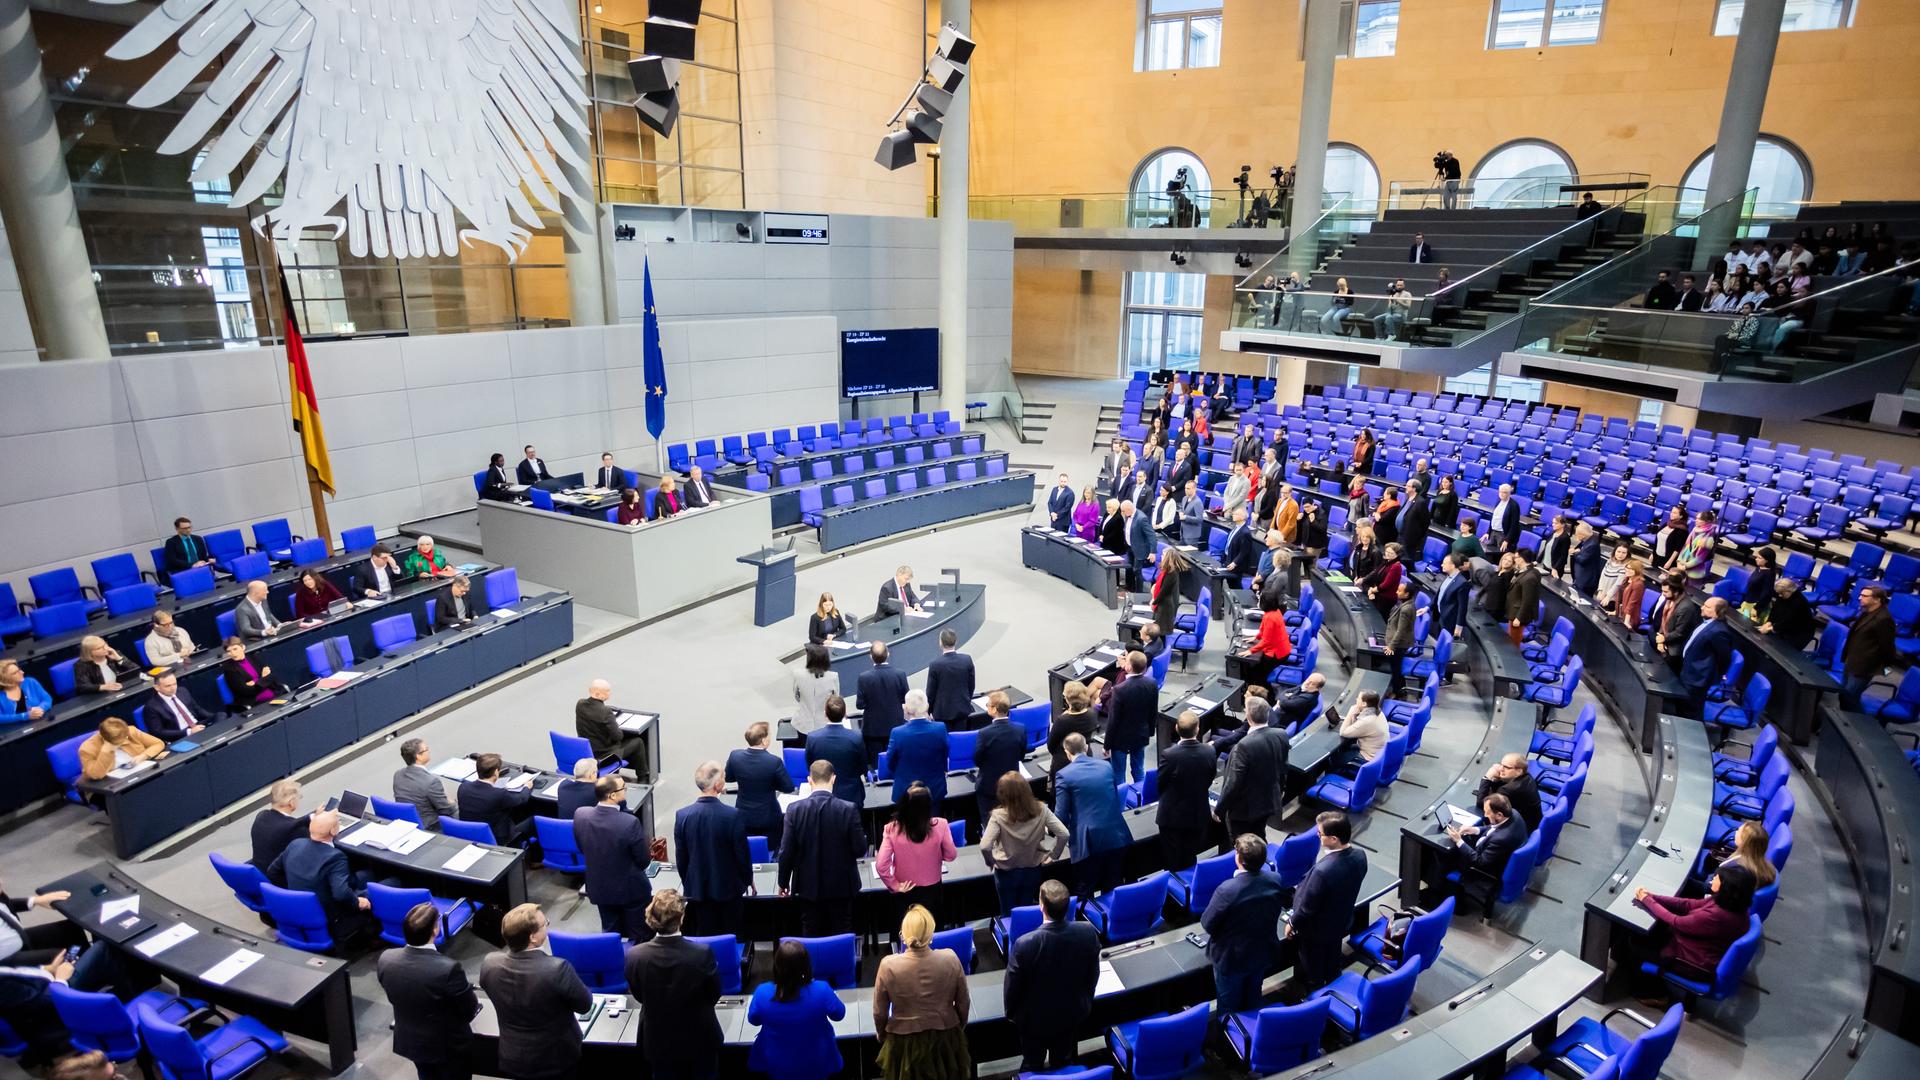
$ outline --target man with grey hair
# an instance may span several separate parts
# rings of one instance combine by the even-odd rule
[[[946,795],[947,745],[948,727],[944,724],[928,719],[928,700],[921,690],[909,690],[904,701],[905,722],[892,731],[887,748],[893,776],[894,801],[897,805],[916,781],[925,784],[932,794],[936,808],[941,805]]]
[[[700,936],[741,933],[743,898],[753,881],[746,829],[737,810],[720,799],[726,786],[724,767],[711,759],[697,766],[692,776],[701,796],[677,812],[674,824],[674,850],[687,906],[687,932]]]
[[[638,734],[629,734],[621,727],[618,713],[608,704],[611,694],[610,682],[596,678],[590,683],[587,696],[576,703],[576,735],[588,741],[596,758],[603,767],[617,760],[625,761],[636,776],[647,775],[646,746],[644,737]]]
[[[270,805],[255,816],[251,826],[252,865],[264,873],[292,841],[308,834],[309,815],[297,813],[301,795],[301,784],[293,778],[284,778],[274,782],[269,791]]]
[[[465,574],[458,574],[440,591],[435,600],[435,609],[432,625],[435,632],[467,626],[475,619],[476,613],[471,602],[467,598],[470,591],[470,580]]]
[[[411,738],[403,742],[399,748],[404,767],[392,775],[393,800],[414,806],[424,829],[433,830],[438,829],[440,817],[457,817],[453,802],[447,794],[441,779],[426,767],[431,761],[430,748],[425,739]]]
[[[876,617],[900,616],[903,612],[921,613],[921,598],[912,585],[913,573],[911,567],[903,564],[897,568],[892,578],[880,587],[876,607]]]

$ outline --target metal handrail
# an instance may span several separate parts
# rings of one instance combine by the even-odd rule
[[[1253,269],[1235,285],[1235,291],[1278,291],[1261,289],[1257,286],[1249,286],[1245,283],[1262,273],[1277,259],[1289,253],[1296,242],[1304,241],[1308,237],[1316,235],[1326,221],[1338,214],[1354,200],[1348,195],[1341,198],[1328,207],[1296,237],[1290,235],[1286,244]]]
[[[1634,247],[1578,275],[1542,294],[1542,298],[1572,287],[1590,276],[1612,267],[1616,267],[1626,260],[1636,257],[1642,250],[1691,226],[1697,227],[1707,215],[1736,202],[1744,203],[1748,198],[1757,194],[1757,189],[1751,188],[1712,207],[1705,207],[1692,217],[1679,221],[1666,231],[1646,238]],[[1697,189],[1675,188],[1679,192]],[[1736,224],[1735,231],[1741,226]],[[1642,194],[1651,195],[1651,191]]]
[[[1510,253],[1499,261],[1483,268],[1447,285],[1432,295],[1438,297],[1459,288],[1492,271],[1505,272],[1505,263],[1528,255],[1531,251],[1549,244],[1561,242],[1568,233],[1589,226],[1597,228],[1599,222],[1609,215],[1620,215],[1635,203],[1650,198],[1656,189],[1650,189],[1622,202],[1606,207],[1601,213],[1589,218],[1575,221],[1564,228],[1526,247]]]
[[[1871,274],[1849,278],[1838,284],[1790,301],[1793,306],[1814,304],[1839,292],[1860,286],[1874,279],[1911,269],[1920,272],[1920,259],[1913,259]],[[1596,305],[1574,304],[1545,300],[1529,301],[1528,308],[1606,312],[1620,311],[1647,312],[1645,308],[1622,308],[1616,305]],[[1739,317],[1739,312],[1688,312],[1653,309],[1651,313],[1659,315],[1681,315],[1691,317]]]

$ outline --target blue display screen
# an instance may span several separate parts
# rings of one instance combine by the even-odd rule
[[[909,328],[901,329],[843,331],[842,356],[842,396],[852,398],[937,391],[939,387],[939,334],[937,328]]]

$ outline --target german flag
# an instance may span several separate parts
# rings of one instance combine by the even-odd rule
[[[282,299],[286,355],[289,367],[290,403],[292,424],[301,441],[309,478],[330,495],[335,493],[331,471],[331,465],[298,319],[291,298],[284,269],[278,274]]]

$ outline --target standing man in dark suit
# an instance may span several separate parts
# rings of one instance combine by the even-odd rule
[[[801,927],[803,936],[828,936],[852,931],[852,903],[861,886],[858,862],[868,851],[859,812],[854,805],[833,795],[835,775],[831,762],[815,760],[809,768],[810,794],[790,807],[787,824],[788,842],[781,847],[777,877],[781,896],[792,895],[802,903]]]
[[[924,783],[930,791],[936,807],[941,805],[946,795],[946,778],[949,755],[947,726],[927,718],[928,705],[924,692],[910,690],[903,705],[906,721],[891,732],[887,749],[893,780],[893,803],[899,804],[915,782]]]
[[[836,776],[835,796],[863,808],[865,797],[864,777],[870,764],[865,743],[860,733],[845,723],[846,706],[843,698],[835,694],[828,697],[824,711],[826,723],[807,735],[805,745],[806,759],[809,765],[816,761],[825,760],[833,765]]]
[[[528,445],[523,448],[524,459],[517,466],[517,478],[519,485],[532,486],[540,481],[553,479],[544,461],[536,455],[534,446]]]
[[[615,760],[625,760],[634,775],[643,775],[648,768],[646,741],[642,735],[627,733],[622,729],[616,712],[608,703],[611,696],[611,685],[606,679],[595,679],[590,684],[586,697],[576,703],[576,736],[587,739],[594,755],[603,767]]]
[[[1138,470],[1130,470],[1115,479],[1110,487],[1110,496],[1123,502],[1131,502],[1138,497],[1141,485],[1141,477]]]
[[[1157,561],[1158,539],[1153,530],[1148,515],[1139,513],[1131,501],[1123,501],[1121,505],[1121,516],[1124,523],[1124,534],[1126,538],[1128,588],[1137,591],[1143,587],[1143,570]]]
[[[684,486],[684,498],[688,508],[698,508],[712,505],[715,501],[710,482],[704,477],[702,467],[698,465],[690,466],[689,477]]]
[[[594,477],[593,486],[617,492],[629,486],[626,480],[625,471],[618,467],[611,452],[603,452],[600,466]]]
[[[1685,595],[1685,580],[1678,576],[1672,576],[1661,582],[1662,597],[1650,614],[1648,626],[1655,646],[1665,657],[1670,667],[1677,674],[1681,671],[1683,648],[1701,622],[1699,605]]]
[[[1270,715],[1266,703],[1255,700],[1246,704],[1248,732],[1234,747],[1229,759],[1214,817],[1226,824],[1228,839],[1250,833],[1264,838],[1267,820],[1285,804],[1284,789],[1290,745],[1287,737],[1269,726]]]
[[[1068,1069],[1077,1053],[1078,1035],[1090,1012],[1099,972],[1100,939],[1091,924],[1071,917],[1068,889],[1056,879],[1042,882],[1037,893],[1043,921],[1038,929],[1019,937],[1008,957],[1003,990],[1004,1014],[1014,1023],[1022,1049],[1021,1072]]]
[[[1518,543],[1521,513],[1519,505],[1514,499],[1514,492],[1511,484],[1502,483],[1498,489],[1498,499],[1488,518],[1487,527],[1491,531],[1500,535],[1500,551],[1513,551]]]
[[[876,617],[900,616],[904,611],[921,612],[921,595],[912,587],[913,573],[911,567],[902,564],[896,570],[892,578],[880,587],[876,604]]]
[[[184,688],[179,686],[177,676],[170,670],[154,677],[154,694],[145,705],[144,719],[146,728],[151,734],[171,743],[203,729],[212,720]]]
[[[1168,480],[1170,489],[1177,492],[1185,492],[1188,481],[1198,481],[1198,469],[1196,460],[1183,443],[1176,451],[1175,457]]]
[[[1688,716],[1702,720],[1707,694],[1727,670],[1734,652],[1734,636],[1722,619],[1728,605],[1726,600],[1718,596],[1707,599],[1701,607],[1702,623],[1690,633],[1682,645],[1681,681],[1688,691]]]
[[[1849,629],[1849,635],[1841,657],[1843,677],[1839,698],[1843,708],[1858,711],[1861,705],[1861,697],[1874,678],[1893,664],[1897,658],[1897,634],[1888,606],[1890,592],[1878,583],[1860,586],[1858,600],[1859,612]]]
[[[888,649],[884,643],[875,640],[870,647],[871,668],[860,675],[857,684],[858,703],[862,711],[861,725],[869,762],[877,760],[878,754],[887,749],[893,729],[904,723],[904,701],[910,689],[907,677],[888,663]]]
[[[1395,531],[1402,548],[1402,561],[1409,570],[1417,566],[1422,558],[1431,520],[1430,507],[1424,484],[1416,479],[1410,479],[1405,486],[1402,501],[1397,511]]]
[[[1465,572],[1466,557],[1449,552],[1442,560],[1443,579],[1434,599],[1434,615],[1429,626],[1436,639],[1441,632],[1448,632],[1458,639],[1464,632],[1472,583]]]
[[[192,521],[184,516],[174,520],[175,535],[168,538],[163,545],[164,569],[169,575],[204,565],[211,565],[213,561],[211,554],[204,541],[192,533]]]
[[[1232,449],[1232,460],[1250,466],[1259,464],[1265,447],[1253,424],[1249,423],[1243,425],[1240,436],[1234,441]]]
[[[494,834],[496,843],[505,846],[512,845],[525,838],[532,830],[531,818],[516,822],[516,812],[528,802],[535,775],[527,772],[510,785],[501,785],[500,778],[503,761],[497,753],[482,753],[475,758],[476,770],[474,778],[462,782],[457,790],[458,820],[487,823]]]
[[[484,958],[478,980],[494,1007],[499,1026],[497,1061],[502,1075],[518,1080],[573,1080],[577,1075],[582,1033],[575,1015],[592,1008],[593,996],[571,964],[542,950],[548,935],[548,923],[537,905],[529,903],[511,908],[502,919],[501,932],[507,948]]]
[[[1433,254],[1431,246],[1424,240],[1424,233],[1416,233],[1410,246],[1408,259],[1409,263],[1429,263],[1433,261]]]
[[[1513,561],[1514,573],[1507,590],[1507,609],[1508,635],[1514,645],[1520,645],[1527,627],[1540,617],[1539,595],[1541,574],[1535,563],[1535,553],[1528,549],[1517,549],[1509,554]]]
[[[1528,839],[1528,829],[1513,812],[1507,796],[1496,793],[1487,796],[1481,803],[1486,824],[1476,826],[1447,825],[1446,832],[1455,845],[1453,856],[1455,867],[1459,872],[1458,892],[1490,909],[1493,897],[1498,894],[1505,870],[1513,855]]]
[[[1209,936],[1206,953],[1214,968],[1218,1006],[1223,1013],[1238,1013],[1259,1009],[1262,998],[1261,987],[1265,976],[1277,966],[1279,947],[1278,925],[1285,892],[1277,875],[1265,867],[1267,844],[1260,835],[1250,833],[1234,837],[1233,846],[1239,871],[1216,889],[1201,918],[1201,926]]]
[[[674,852],[687,904],[686,923],[695,936],[709,936],[741,933],[744,896],[752,884],[752,865],[746,829],[737,810],[720,800],[725,788],[724,768],[716,761],[706,761],[696,768],[693,779],[701,796],[675,813]]]
[[[1286,932],[1296,945],[1295,990],[1307,994],[1330,983],[1343,966],[1343,946],[1350,933],[1355,905],[1368,867],[1366,853],[1351,845],[1352,823],[1345,813],[1330,810],[1317,815],[1316,822],[1322,852],[1294,892],[1292,917]]]
[[[1207,521],[1204,503],[1198,493],[1198,481],[1188,480],[1180,490],[1178,529],[1181,543],[1193,546],[1203,545],[1206,541]]]
[[[584,877],[587,896],[597,907],[603,932],[618,932],[625,940],[644,941],[650,934],[645,915],[653,892],[646,872],[651,863],[651,841],[640,818],[626,810],[626,783],[616,774],[598,778],[595,787],[597,804],[575,810],[572,820],[575,839],[586,865]]]
[[[1232,516],[1232,525],[1223,549],[1221,559],[1222,568],[1229,573],[1242,576],[1251,576],[1257,567],[1260,547],[1256,543],[1248,524],[1248,511],[1245,505],[1234,508]]]
[[[977,828],[983,832],[991,813],[998,804],[997,789],[998,781],[1005,773],[1018,771],[1026,750],[1027,735],[1025,725],[1010,722],[1010,700],[1004,691],[994,690],[988,697],[987,710],[991,721],[977,733],[974,757],[977,774],[976,795],[978,814]]]
[[[1070,833],[1069,844],[1078,894],[1083,900],[1118,886],[1123,878],[1125,854],[1133,838],[1123,816],[1114,773],[1107,763],[1089,755],[1086,737],[1077,732],[1067,735],[1061,746],[1069,761],[1055,776],[1055,811]]]
[[[393,1052],[413,1062],[420,1080],[466,1080],[472,1075],[467,1053],[472,1038],[470,1022],[482,1007],[460,963],[440,953],[433,944],[441,929],[441,917],[432,902],[422,902],[409,911],[403,923],[404,948],[384,950],[377,959],[377,979],[389,1000],[393,1014]]]
[[[726,762],[726,780],[736,785],[736,806],[748,834],[765,836],[771,849],[782,847],[783,814],[778,801],[778,794],[794,792],[793,781],[785,766],[784,757],[769,750],[770,728],[764,720],[749,725],[743,734],[747,747],[732,751]]]
[[[1217,773],[1217,756],[1212,747],[1199,742],[1199,717],[1191,709],[1181,714],[1175,726],[1178,739],[1158,759],[1159,794],[1156,817],[1166,869],[1183,870],[1195,865],[1197,853],[1205,843],[1207,831],[1211,823],[1208,793]]]
[[[1130,763],[1133,781],[1145,782],[1145,748],[1152,739],[1158,714],[1159,687],[1148,672],[1149,663],[1144,653],[1136,650],[1126,656],[1128,676],[1113,689],[1104,738],[1107,755],[1111,758],[1115,784],[1126,782],[1125,771]]]
[[[1047,507],[1050,527],[1061,533],[1072,534],[1072,514],[1076,501],[1076,494],[1070,484],[1068,473],[1059,473],[1056,487],[1049,492]]]
[[[929,665],[927,677],[927,694],[933,719],[951,726],[972,716],[975,687],[975,667],[970,657],[957,651],[957,633],[951,629],[943,629],[939,636],[940,654]]]
[[[641,1031],[638,1039],[655,1080],[708,1080],[718,1076],[718,1059],[723,1037],[715,1010],[722,986],[714,953],[707,945],[690,941],[682,933],[685,906],[678,891],[666,889],[652,899],[644,914],[652,939],[627,951],[623,970],[631,993],[641,1006]]]

